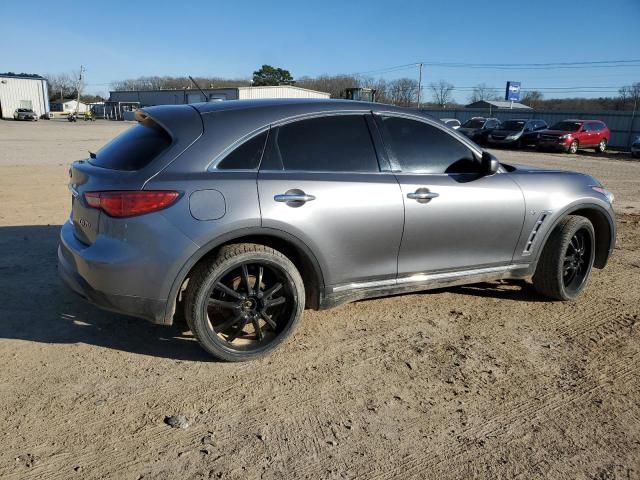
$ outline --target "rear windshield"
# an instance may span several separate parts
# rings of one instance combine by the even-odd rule
[[[470,119],[462,125],[462,127],[467,128],[482,128],[484,125],[486,121],[485,119]]]
[[[93,165],[108,169],[130,171],[139,170],[150,164],[152,160],[169,147],[171,143],[171,136],[152,119],[148,118],[130,128],[101,148],[89,162]]]
[[[579,130],[583,123],[579,122],[563,121],[555,124],[549,129],[551,130],[568,131],[574,132]]]

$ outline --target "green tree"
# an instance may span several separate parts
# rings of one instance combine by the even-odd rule
[[[291,85],[295,83],[291,74],[288,70],[284,70],[280,68],[276,68],[269,65],[264,65],[258,70],[253,72],[253,86],[268,86],[287,85]]]

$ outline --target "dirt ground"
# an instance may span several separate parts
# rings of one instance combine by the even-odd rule
[[[66,188],[68,164],[96,148],[127,126],[123,123],[0,122],[0,463],[0,479],[84,478],[363,479],[474,478],[640,479],[640,163],[591,154],[563,155],[499,151],[502,161],[576,170],[595,175],[616,195],[619,232],[616,252],[605,270],[595,272],[586,291],[576,303],[547,302],[523,282],[483,284],[361,302],[322,312],[306,312],[298,332],[284,347],[265,360],[238,365],[213,362],[199,347],[183,324],[163,327],[95,309],[64,289],[56,274],[57,233],[68,214],[70,196]],[[176,413],[187,416],[189,428],[171,428],[163,421]]]

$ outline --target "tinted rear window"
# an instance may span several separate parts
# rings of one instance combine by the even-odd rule
[[[165,130],[152,120],[148,118],[127,130],[100,149],[89,161],[92,165],[108,169],[130,171],[139,170],[150,164],[158,155],[169,147],[171,143],[171,138]]]
[[[361,115],[337,115],[298,121],[279,127],[269,135],[268,145],[262,163],[261,170],[283,170],[347,172],[372,172],[379,171],[376,155],[365,117]]]
[[[234,170],[238,169],[247,170],[256,169],[259,165],[268,132],[265,131],[242,144],[230,153],[217,165],[216,169],[229,169]]]

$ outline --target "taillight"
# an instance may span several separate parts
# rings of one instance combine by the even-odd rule
[[[100,209],[109,215],[115,217],[127,217],[149,213],[163,209],[172,204],[179,196],[178,192],[172,191],[106,191],[104,192],[86,192],[84,196],[87,203],[90,207]]]

